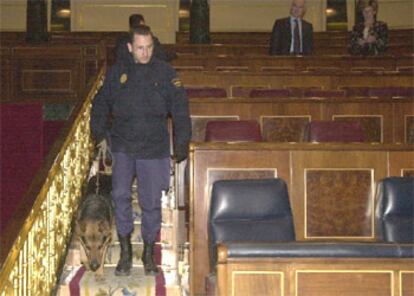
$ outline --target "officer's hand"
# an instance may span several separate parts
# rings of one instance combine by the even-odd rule
[[[104,150],[106,150],[107,144],[107,142],[105,138],[99,138],[101,139],[97,140],[95,147],[95,156],[97,156],[99,152],[99,151]]]
[[[107,141],[105,138],[103,139],[96,145],[98,147],[96,148],[102,149],[106,149],[107,147]]]
[[[179,163],[186,159],[188,156],[188,147],[186,146],[184,147],[176,147],[175,152],[175,153],[174,157],[176,162]]]

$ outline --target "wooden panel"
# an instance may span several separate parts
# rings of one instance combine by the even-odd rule
[[[323,170],[315,169],[305,170],[305,226],[307,238],[324,237],[372,237],[372,219],[373,197],[372,170],[354,170],[350,169],[334,170],[325,169]]]
[[[83,50],[83,51],[84,56],[89,56],[96,57],[97,55],[98,54],[96,45],[94,46],[90,45],[92,46],[86,46]]]
[[[232,295],[235,283],[233,277],[233,273],[250,274],[268,274],[273,273],[280,274],[284,281],[284,296],[301,296],[316,295],[329,296],[336,295],[353,296],[378,295],[401,296],[412,295],[414,268],[411,258],[333,258],[325,257],[321,258],[265,257],[256,257],[242,258],[233,256],[227,259],[223,258],[219,261],[217,271],[217,282],[219,286],[220,295]],[[279,281],[268,281],[260,294],[249,294],[253,295],[274,295],[269,291],[279,291]],[[244,276],[243,287],[247,288],[260,280],[254,277]],[[221,248],[222,253],[226,253],[225,248]]]
[[[363,130],[365,137],[365,142],[375,142],[379,143],[383,142],[383,115],[371,115],[367,116],[359,115],[349,116],[343,115],[339,116],[334,114],[333,119],[339,121],[352,121],[359,122]],[[392,139],[391,140],[392,143]]]
[[[414,127],[413,123],[414,119],[414,102],[411,100],[397,100],[399,101],[394,103],[394,143],[410,143],[414,144]]]
[[[409,115],[405,116],[405,142],[407,143],[414,144],[414,115]]]
[[[240,296],[247,295],[245,296],[258,295],[268,295],[283,296],[284,287],[283,286],[283,273],[278,272],[266,271],[236,271],[232,273],[233,289],[231,295]]]
[[[228,98],[218,99],[207,98],[205,99],[190,99],[190,112],[192,116],[238,116],[240,120],[256,120],[259,122],[260,115],[271,115],[273,112],[273,104],[270,102],[263,101],[257,104],[252,104],[252,100],[254,103],[254,100],[247,99],[244,103],[243,100],[237,101],[226,99]]]
[[[170,44],[165,48],[174,50],[179,56],[186,55],[208,55],[212,57],[221,55],[234,56],[240,57],[245,56],[260,55],[264,56],[268,55],[269,47],[269,41],[265,44],[255,44],[254,41],[255,37],[253,35],[252,39],[245,41],[235,40],[233,44],[224,44],[222,43],[209,45],[203,44],[185,44],[178,41],[176,44]],[[314,40],[314,51],[311,57],[321,57],[329,55],[341,55],[346,56],[349,54],[347,46],[348,38],[332,38],[332,40]],[[403,54],[408,54],[411,52],[413,43],[408,40],[412,36],[405,36],[405,40],[396,41],[392,44],[388,44],[387,54],[391,55],[395,54],[399,54],[398,58]],[[366,73],[370,72],[387,70],[390,67],[378,66],[372,66],[376,64],[368,60],[367,62],[368,66],[363,66],[363,63],[359,62],[356,67],[352,67],[353,63],[350,62],[347,70],[357,71]],[[275,66],[265,67],[261,67],[261,71],[274,71],[283,70]],[[389,65],[394,69],[394,65]],[[289,66],[284,69],[288,70]]]
[[[54,46],[49,48],[41,47],[19,47],[14,50],[13,77],[12,94],[12,99],[17,101],[28,100],[53,100],[58,101],[77,100],[85,85],[84,76],[82,69],[82,64],[81,47],[74,46],[65,48]]]
[[[410,175],[414,169],[414,152],[404,151],[400,151],[402,152],[389,152],[389,176],[397,176]]]
[[[245,55],[241,57],[237,55],[216,55],[213,53],[203,54],[181,55],[179,58],[172,61],[172,66],[203,66],[206,71],[213,71],[227,67],[233,67],[242,71],[248,70],[254,72],[259,72],[268,69],[285,69],[294,68],[290,75],[303,74],[313,75],[318,74],[328,74],[336,76],[352,74],[363,76],[365,81],[368,76],[378,76],[385,71],[375,72],[373,66],[380,67],[386,71],[396,71],[396,61],[403,63],[407,66],[412,66],[414,61],[405,60],[401,61],[400,58],[395,58],[391,56],[371,57],[366,58],[356,57],[340,57],[326,56],[322,55],[309,57],[304,57],[299,60],[294,57],[288,56],[281,56],[275,57],[267,55]],[[358,71],[352,71],[352,69],[365,69],[372,69],[368,72]],[[289,72],[284,71],[279,74],[289,74]],[[275,75],[279,71],[271,71]],[[305,70],[305,74],[300,72]]]
[[[230,96],[233,97],[249,97],[250,93],[253,89],[269,89],[270,87],[270,85],[265,85],[241,86],[232,85],[230,88]]]
[[[255,45],[259,44],[269,44],[270,37],[269,32],[255,32],[250,31],[246,32],[210,32],[211,44],[217,43],[221,45],[238,44],[245,44],[250,43]],[[336,41],[340,40],[340,44],[344,45],[349,38],[347,31],[326,31],[324,32],[314,32],[314,40],[315,44],[322,44],[324,45],[332,43],[332,40]],[[402,39],[410,44],[413,33],[413,29],[391,29],[388,33],[390,43],[394,43],[400,44]],[[177,32],[177,43],[182,44],[189,43],[189,32]],[[348,29],[352,29],[352,27]]]
[[[262,116],[261,118],[262,134],[263,140],[269,142],[301,142],[303,138],[303,134],[306,126],[311,119],[311,116]]]
[[[71,61],[59,62],[55,59],[54,63],[49,60],[44,60],[38,59],[35,61],[21,60],[17,61],[14,76],[13,94],[14,98],[21,100],[24,99],[43,99],[49,97],[53,97],[65,95],[66,97],[76,98],[80,83],[79,78],[83,75],[80,75],[79,63],[75,60]]]
[[[375,188],[368,188],[367,180],[363,185],[365,189],[358,189],[358,197],[352,197],[348,196],[343,200],[328,196],[331,193],[340,194],[341,189],[339,180],[329,179],[329,182],[338,182],[338,186],[331,189],[323,187],[326,192],[326,198],[331,201],[323,206],[311,208],[312,212],[307,214],[306,202],[307,198],[307,182],[306,178],[307,174],[310,170],[343,170],[345,171],[372,170],[375,181],[383,178],[387,176],[387,153],[378,151],[374,153],[365,151],[357,151],[294,151],[292,158],[292,181],[294,185],[290,194],[293,204],[296,232],[296,237],[298,240],[305,239],[313,239],[325,237],[325,235],[331,239],[373,239],[374,235],[372,226],[374,213],[372,211],[373,201],[369,191]],[[347,207],[342,214],[346,213],[351,215],[355,220],[353,222],[349,216],[347,222],[352,221],[353,230],[345,230],[347,227],[336,224],[331,225],[335,215],[339,215],[341,211],[340,207],[346,205]],[[309,217],[315,221],[325,221],[319,223],[317,228],[310,231],[309,226],[307,223]],[[358,180],[347,176],[348,180],[343,182],[342,187],[348,182],[350,183],[357,182],[351,187],[356,188]],[[335,230],[339,232],[345,231],[345,235],[335,234]],[[319,233],[323,229],[330,229],[325,233]],[[317,182],[323,183],[328,181],[323,179]],[[347,194],[354,194],[350,188]],[[317,200],[320,196],[315,196],[311,198]],[[331,200],[337,201],[340,204],[332,203]],[[314,185],[311,190],[318,189]],[[357,205],[352,204],[352,201],[357,202]],[[351,235],[347,231],[354,233],[356,235]],[[360,220],[356,220],[355,213]],[[337,228],[330,228],[334,225]],[[338,178],[342,174],[337,174]],[[366,212],[364,216],[364,209]]]
[[[104,47],[103,43],[98,43],[95,37],[71,35],[62,33],[56,41],[53,40],[46,45],[37,45],[35,46],[16,40],[17,45],[12,42],[6,45],[2,44],[1,53],[1,99],[10,101],[23,102],[36,101],[51,102],[74,101],[79,100],[89,79],[93,79],[97,72],[98,68],[103,65],[104,53]],[[15,37],[24,39],[24,34]]]
[[[403,169],[402,174],[402,176],[407,177],[414,177],[414,170],[407,169]]]
[[[85,60],[84,67],[85,65],[85,71],[84,76],[86,79],[86,81],[91,78],[98,73],[98,64],[97,60]]]
[[[342,87],[358,86],[363,87],[377,86],[378,87],[388,86],[405,87],[412,87],[412,77],[410,73],[405,73],[401,74],[395,73],[388,73],[367,75],[364,73],[330,74],[292,73],[269,73],[271,74],[262,73],[230,72],[232,73],[223,72],[209,71],[198,73],[194,76],[194,71],[181,71],[179,75],[185,85],[200,85],[222,87],[227,89],[227,93],[230,93],[230,88],[232,85],[237,86],[268,85],[272,88],[295,87],[313,87],[317,86],[326,89],[338,89]]]
[[[400,275],[401,279],[401,296],[410,296],[414,295],[414,271],[401,271]]]
[[[335,104],[327,104],[325,112],[326,112],[326,119],[335,120],[352,120],[359,121],[363,128],[366,137],[369,142],[376,142],[393,143],[393,111],[391,103],[368,102],[366,101],[359,103],[351,103],[343,104],[339,103]]]
[[[361,295],[368,296],[393,296],[392,277],[392,272],[388,271],[378,272],[374,270],[370,271],[345,271],[341,272],[337,271],[301,271],[297,273],[297,296],[330,296],[334,295],[349,296]]]
[[[248,71],[250,70],[248,66],[216,66],[215,69],[215,71],[224,71],[228,72],[235,71]]]
[[[72,79],[70,70],[48,70],[23,70],[21,74],[21,82],[22,80],[21,88],[22,94],[30,92],[71,92],[72,88]]]

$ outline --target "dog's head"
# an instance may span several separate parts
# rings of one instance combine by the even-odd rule
[[[80,243],[84,250],[87,257],[87,262],[83,263],[88,265],[90,270],[95,271],[104,263],[104,258],[106,250],[111,240],[111,226],[109,221],[103,220],[82,220],[77,222],[77,233]]]

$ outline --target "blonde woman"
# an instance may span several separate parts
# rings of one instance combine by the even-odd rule
[[[376,21],[376,16],[378,9],[378,2],[375,0],[360,0],[358,7],[362,12],[364,21],[355,25],[351,33],[350,48],[350,53],[354,55],[376,55],[384,53],[388,44],[388,31],[387,24],[381,21]]]

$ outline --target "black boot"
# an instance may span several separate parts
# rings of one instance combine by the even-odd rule
[[[157,266],[154,261],[153,256],[155,242],[149,243],[144,241],[144,248],[141,259],[144,265],[145,275],[149,275],[154,276],[158,274],[159,270]]]
[[[132,251],[131,238],[131,234],[129,234],[125,236],[118,235],[119,240],[120,244],[120,258],[116,267],[115,274],[117,276],[126,276],[130,275],[130,271],[132,266]]]

